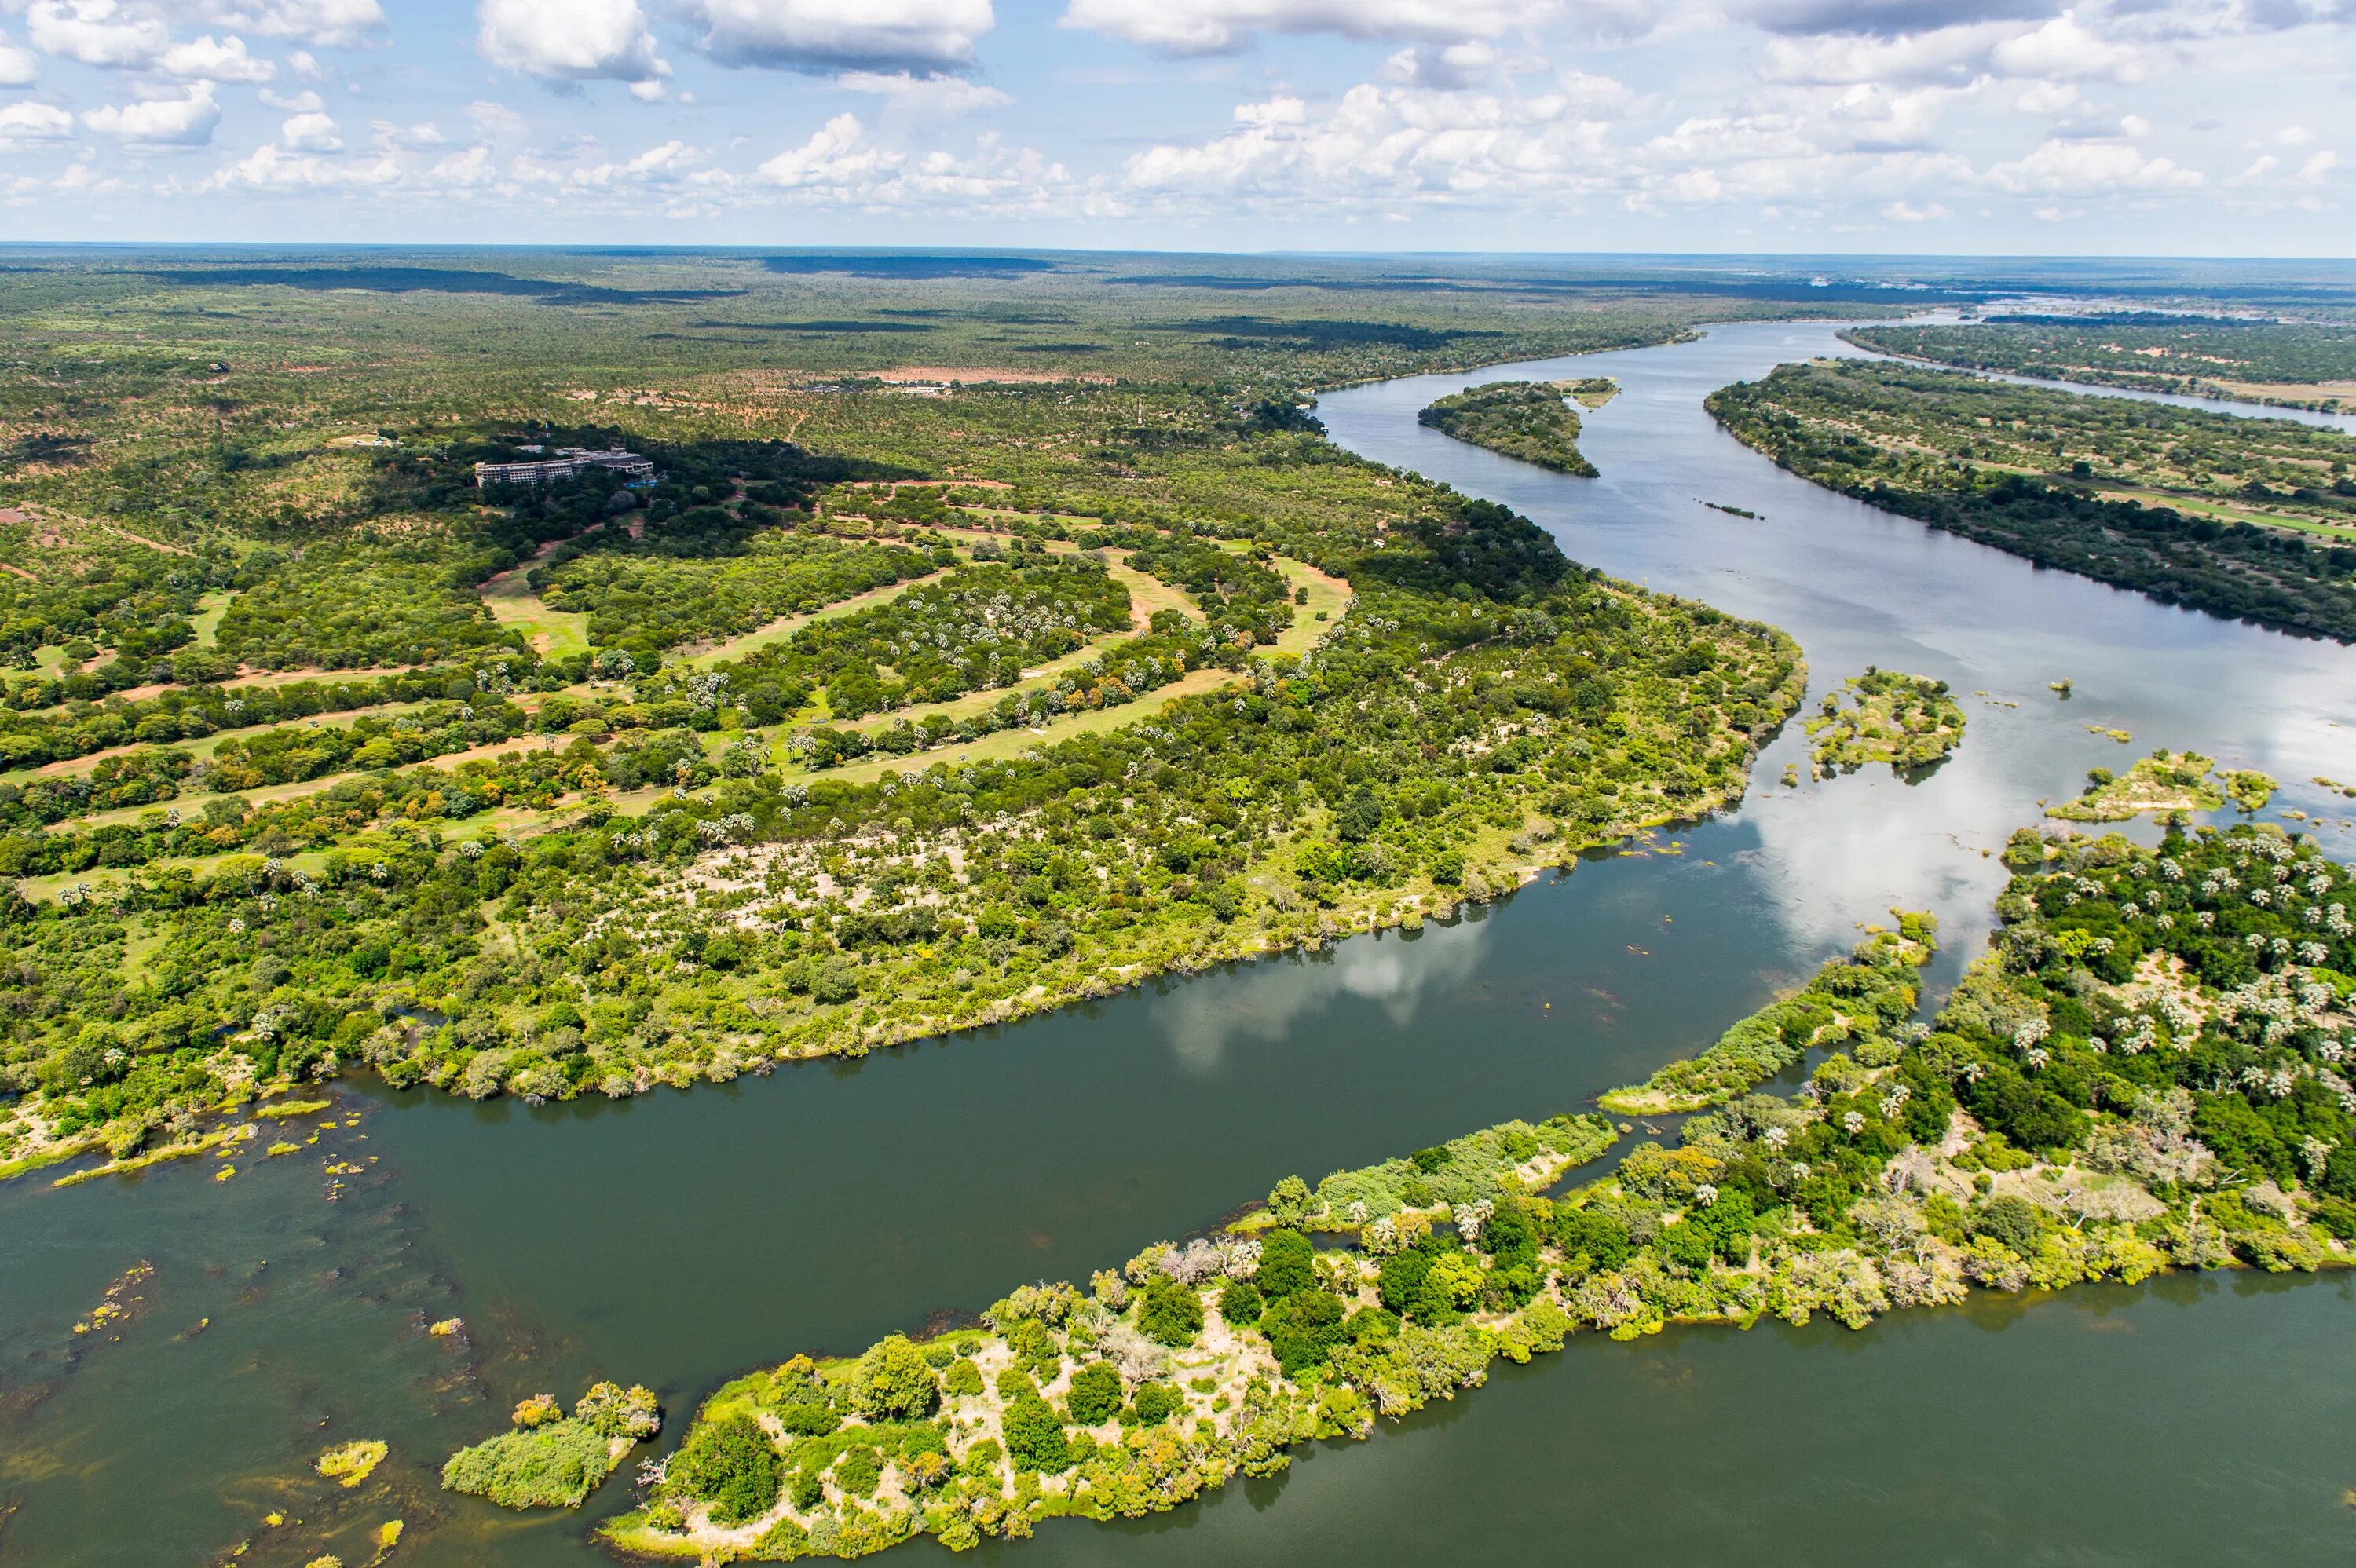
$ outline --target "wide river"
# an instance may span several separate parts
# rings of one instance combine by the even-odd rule
[[[354,1126],[217,1185],[209,1161],[55,1192],[37,1180],[0,1188],[0,1564],[137,1565],[304,1563],[332,1521],[348,1563],[358,1530],[403,1517],[397,1563],[540,1566],[594,1563],[584,1525],[627,1502],[626,1470],[578,1517],[519,1518],[437,1493],[433,1477],[450,1448],[500,1429],[514,1400],[609,1376],[659,1387],[678,1431],[697,1398],[728,1374],[807,1348],[843,1351],[1036,1279],[1074,1278],[1209,1222],[1293,1171],[1312,1179],[1516,1115],[1541,1118],[1696,1049],[1897,905],[1937,911],[1948,933],[1940,985],[1977,948],[2003,872],[1988,853],[2085,773],[2165,744],[2275,773],[2344,857],[2340,802],[2307,781],[2356,777],[2356,659],[2348,651],[2165,607],[1880,515],[1783,474],[1712,427],[1703,395],[1793,359],[1846,352],[1829,325],[1747,325],[1684,345],[1372,386],[1326,397],[1321,412],[1343,445],[1518,507],[1586,564],[1787,627],[1804,645],[1818,691],[1870,663],[1946,678],[1964,696],[1971,731],[1956,758],[1920,784],[1874,773],[1786,790],[1778,776],[1804,752],[1796,729],[1769,749],[1740,811],[1539,883],[1472,918],[1145,989],[1015,1028],[617,1105],[486,1106],[349,1085]],[[1306,1453],[1288,1474],[1132,1527],[1065,1523],[983,1554],[1033,1564],[1418,1564],[1590,1558],[1630,1564],[2340,1564],[2356,1558],[2356,1338],[2349,1282],[2229,1275],[1896,1315],[1874,1328],[1677,1331],[1628,1346],[1591,1338],[1364,1443]],[[1604,477],[1575,480],[1516,464],[1418,427],[1414,412],[1437,395],[1487,379],[1575,374],[1617,377],[1624,393],[1588,421],[1582,444]],[[328,1444],[382,1437],[398,1498],[327,1492],[305,1467]],[[133,1320],[77,1336],[110,1280],[145,1260]],[[357,1166],[332,1203],[318,1152]]]

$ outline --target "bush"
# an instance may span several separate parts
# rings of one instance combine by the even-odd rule
[[[903,1420],[926,1416],[935,1408],[938,1398],[938,1382],[925,1357],[905,1336],[893,1334],[873,1347],[861,1359],[849,1383],[853,1408],[869,1419]]]
[[[1222,1288],[1218,1302],[1221,1316],[1233,1327],[1243,1327],[1255,1323],[1265,1310],[1266,1305],[1262,1293],[1251,1280],[1233,1280]]]
[[[952,1363],[946,1375],[946,1390],[949,1395],[957,1397],[972,1397],[984,1392],[984,1383],[979,1368],[969,1360],[960,1359]]]
[[[1260,1324],[1286,1376],[1295,1377],[1325,1361],[1333,1348],[1343,1339],[1344,1309],[1338,1299],[1323,1289],[1301,1292],[1271,1308]]]
[[[751,1417],[740,1414],[700,1425],[672,1460],[667,1475],[672,1490],[709,1502],[713,1521],[732,1525],[759,1516],[774,1505],[779,1491],[782,1466],[778,1453],[763,1429]]]
[[[1133,1395],[1132,1405],[1140,1424],[1149,1427],[1158,1425],[1185,1408],[1184,1397],[1174,1385],[1165,1382],[1147,1382],[1140,1385]]]
[[[1265,1237],[1254,1283],[1261,1296],[1274,1303],[1314,1285],[1313,1249],[1306,1236],[1298,1231],[1280,1230]]]
[[[1205,1318],[1201,1297],[1195,1289],[1157,1271],[1149,1276],[1142,1291],[1143,1299],[1140,1313],[1140,1328],[1148,1337],[1165,1347],[1178,1349],[1194,1343],[1203,1329]]]
[[[1054,1407],[1035,1393],[1020,1394],[1007,1406],[1002,1422],[1007,1450],[1018,1469],[1055,1475],[1069,1467],[1072,1461],[1063,1424]]]
[[[1112,1419],[1126,1401],[1127,1392],[1119,1370],[1108,1362],[1095,1361],[1076,1371],[1072,1379],[1066,1403],[1074,1424],[1094,1427]]]

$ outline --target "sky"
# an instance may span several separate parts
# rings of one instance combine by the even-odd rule
[[[1263,251],[1485,251],[2351,256],[2356,240],[2356,0],[0,0],[0,238],[27,240],[880,245]]]

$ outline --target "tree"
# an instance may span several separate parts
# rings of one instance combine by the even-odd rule
[[[1274,1303],[1314,1285],[1313,1250],[1306,1236],[1296,1230],[1279,1230],[1265,1238],[1254,1281],[1262,1297]]]
[[[922,1354],[904,1335],[892,1335],[872,1348],[859,1361],[850,1384],[853,1407],[870,1419],[909,1419],[928,1414],[937,1403],[938,1388],[935,1375]]]
[[[953,1397],[970,1397],[983,1392],[984,1384],[980,1370],[970,1359],[961,1358],[952,1363],[946,1374],[946,1392]]]
[[[1095,1426],[1111,1419],[1126,1401],[1127,1390],[1119,1370],[1108,1361],[1094,1361],[1077,1370],[1071,1381],[1066,1403],[1073,1423],[1085,1426]]]
[[[1194,1288],[1157,1271],[1150,1275],[1143,1288],[1139,1327],[1149,1338],[1164,1346],[1174,1349],[1191,1344],[1200,1336],[1205,1321],[1201,1297]]]
[[[1296,1377],[1312,1367],[1323,1364],[1333,1346],[1343,1339],[1344,1308],[1338,1299],[1323,1290],[1307,1290],[1293,1295],[1270,1312],[1264,1321],[1276,1359],[1286,1374]]]
[[[670,1463],[666,1475],[670,1487],[692,1498],[709,1501],[714,1522],[732,1524],[759,1516],[774,1505],[779,1490],[782,1464],[771,1439],[751,1417],[739,1414],[699,1426]]]
[[[1002,1421],[1006,1447],[1018,1469],[1057,1474],[1071,1465],[1069,1447],[1060,1418],[1051,1404],[1035,1393],[1019,1394],[1006,1408]]]

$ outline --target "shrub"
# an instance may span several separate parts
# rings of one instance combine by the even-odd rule
[[[1002,1420],[1006,1447],[1018,1469],[1051,1474],[1059,1473],[1071,1464],[1069,1447],[1061,1421],[1053,1406],[1034,1393],[1019,1394],[1007,1407]]]
[[[763,1429],[748,1416],[740,1414],[700,1425],[672,1460],[667,1475],[672,1489],[710,1503],[712,1520],[724,1524],[738,1523],[766,1512],[775,1502],[779,1491],[782,1466],[778,1453]]]
[[[970,1397],[983,1393],[984,1383],[979,1368],[969,1360],[960,1359],[952,1363],[946,1375],[946,1387],[948,1394],[957,1397]]]
[[[1159,1344],[1174,1349],[1190,1345],[1200,1336],[1205,1321],[1201,1297],[1194,1288],[1157,1272],[1150,1275],[1143,1288],[1140,1319],[1141,1330]]]
[[[1254,1282],[1260,1296],[1272,1303],[1311,1287],[1314,1285],[1313,1249],[1306,1236],[1298,1231],[1280,1230],[1265,1237]]]
[[[1083,1426],[1095,1426],[1111,1419],[1125,1403],[1127,1392],[1119,1370],[1108,1362],[1095,1361],[1080,1369],[1073,1375],[1066,1402],[1073,1422]]]
[[[1218,1303],[1221,1315],[1230,1325],[1240,1328],[1256,1322],[1264,1311],[1266,1305],[1262,1293],[1251,1280],[1233,1280],[1223,1286]]]
[[[893,1334],[873,1347],[860,1360],[849,1385],[854,1409],[871,1419],[909,1419],[929,1414],[938,1401],[938,1381],[924,1356],[905,1336]]]
[[[1186,1407],[1183,1396],[1174,1385],[1166,1382],[1151,1381],[1139,1385],[1131,1400],[1140,1424],[1149,1427],[1158,1425]]]

